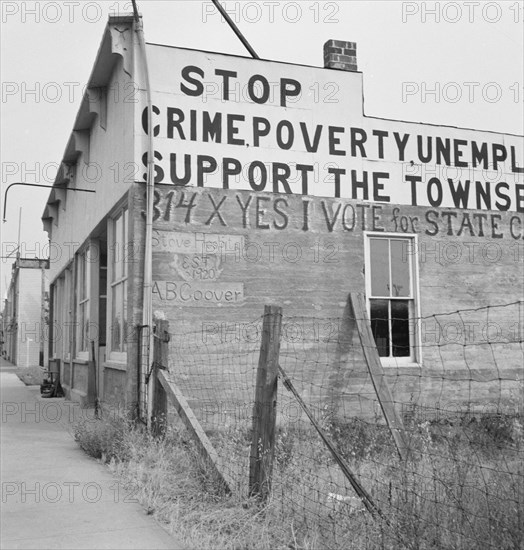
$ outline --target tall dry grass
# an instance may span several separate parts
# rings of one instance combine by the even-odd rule
[[[112,471],[120,477],[148,512],[184,541],[189,549],[315,549],[331,548],[396,550],[400,548],[425,549],[521,549],[524,545],[524,440],[519,419],[494,415],[486,418],[465,418],[452,421],[412,423],[409,430],[413,452],[410,462],[400,462],[386,427],[357,420],[342,424],[331,418],[323,423],[324,428],[386,519],[373,518],[364,508],[316,434],[305,425],[285,425],[278,430],[271,497],[264,508],[247,496],[250,432],[248,427],[212,432],[210,438],[238,481],[233,495],[228,495],[199,454],[185,429],[176,420],[172,421],[164,437],[155,438],[142,427],[119,417],[75,425],[75,436],[80,445],[90,454],[107,462]]]

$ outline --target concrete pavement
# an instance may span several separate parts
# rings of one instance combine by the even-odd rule
[[[82,549],[183,549],[183,544],[172,537],[155,522],[135,500],[132,488],[125,487],[114,478],[105,466],[86,455],[78,446],[68,429],[74,408],[62,399],[41,399],[38,386],[25,386],[11,370],[3,358],[0,373],[1,407],[2,415],[0,427],[2,496],[0,515],[0,548],[5,549]]]
[[[17,367],[2,357],[0,357],[0,369],[4,371],[13,371],[17,369]]]

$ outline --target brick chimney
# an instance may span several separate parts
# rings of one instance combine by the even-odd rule
[[[324,45],[324,68],[333,69],[348,71],[357,71],[356,43],[336,40],[328,40]]]

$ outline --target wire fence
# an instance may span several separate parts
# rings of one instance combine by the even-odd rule
[[[524,540],[523,330],[524,301],[509,304],[468,309],[416,319],[410,325],[412,345],[409,354],[384,359],[384,375],[396,410],[402,418],[410,452],[409,460],[402,460],[384,417],[375,382],[367,365],[351,305],[336,319],[283,316],[279,362],[308,412],[282,382],[278,383],[277,418],[271,496],[267,509],[289,522],[299,546],[318,548],[521,548]],[[199,331],[184,331],[171,324],[170,372],[217,451],[239,497],[247,498],[254,394],[260,351],[263,317],[244,323],[203,323]],[[365,491],[378,514],[369,514],[367,507],[313,425],[310,416]]]

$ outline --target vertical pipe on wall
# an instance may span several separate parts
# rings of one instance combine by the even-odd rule
[[[149,69],[147,61],[147,54],[142,22],[137,10],[135,2],[133,0],[133,6],[135,18],[135,28],[139,42],[139,47],[142,59],[142,65],[144,73],[147,103],[148,121],[148,147],[146,193],[146,223],[144,257],[143,292],[143,303],[142,324],[150,328],[146,333],[150,339],[148,347],[149,351],[147,369],[148,371],[152,363],[152,356],[153,346],[151,345],[152,333],[152,234],[153,212],[154,188],[154,155],[152,121],[152,105]],[[148,387],[148,403],[152,402]],[[150,423],[150,418],[148,413],[148,426]],[[138,342],[139,348],[143,342]],[[140,379],[136,382],[140,383]]]
[[[40,338],[39,361],[39,366],[44,367],[44,358],[45,354],[44,350],[45,332],[46,321],[45,308],[46,304],[45,295],[45,266],[43,263],[40,268],[41,274],[41,302],[40,329]]]

